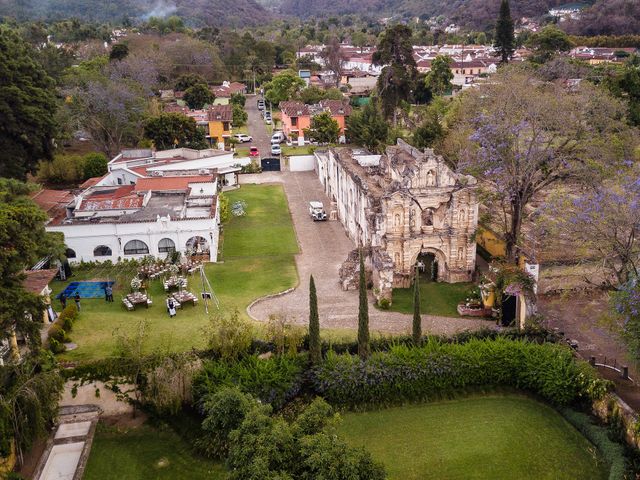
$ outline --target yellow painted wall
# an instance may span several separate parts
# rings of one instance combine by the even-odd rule
[[[223,135],[231,135],[231,126],[228,130],[224,130],[223,122],[219,121],[209,121],[209,134],[211,138],[217,138],[221,142]]]
[[[493,231],[483,228],[479,230],[479,232],[476,237],[477,243],[481,246],[494,257],[504,257],[506,254],[506,245],[505,241],[496,235]]]

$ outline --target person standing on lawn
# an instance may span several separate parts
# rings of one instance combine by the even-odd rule
[[[81,308],[80,299],[80,295],[77,291],[74,297],[75,304],[78,312],[80,312]]]
[[[112,286],[109,284],[107,284],[105,288],[105,294],[107,303],[108,302],[113,302],[113,293]]]
[[[172,297],[168,296],[167,299],[167,309],[171,319],[173,317],[176,315],[176,308],[175,303]]]
[[[63,311],[65,307],[66,309],[66,297],[64,293],[61,293],[59,297],[59,298]]]

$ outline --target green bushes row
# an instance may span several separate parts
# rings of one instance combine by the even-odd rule
[[[580,412],[567,408],[562,408],[560,411],[564,418],[586,437],[597,449],[609,466],[609,480],[626,480],[630,465],[625,455],[625,449],[622,444],[616,442],[611,439],[607,428],[594,424],[590,416]]]
[[[533,393],[556,405],[569,405],[580,401],[601,398],[609,388],[610,382],[599,378],[594,370],[585,362],[575,359],[568,347],[552,344],[542,344],[498,338],[493,340],[471,340],[463,344],[448,344],[432,341],[419,348],[402,345],[394,346],[387,352],[376,352],[366,362],[353,355],[347,354],[339,355],[330,353],[324,362],[312,369],[311,382],[316,393],[325,398],[332,404],[353,407],[366,405],[399,403],[407,401],[428,400],[475,387],[512,387]]]
[[[210,361],[205,363],[201,372],[194,379],[193,388],[195,401],[200,402],[208,395],[213,393],[222,386],[237,386],[244,392],[248,393],[278,409],[298,395],[301,389],[305,370],[308,360],[306,355],[293,356],[289,355],[274,356],[267,359],[261,359],[256,355],[250,355],[237,361],[219,360]]]
[[[50,350],[54,353],[61,353],[65,351],[64,343],[71,341],[68,335],[73,328],[73,324],[78,317],[78,311],[76,306],[72,304],[66,306],[60,314],[56,322],[51,325],[48,331],[48,340]]]

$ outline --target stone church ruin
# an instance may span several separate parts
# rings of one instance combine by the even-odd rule
[[[430,275],[433,280],[453,283],[470,281],[475,269],[476,248],[475,235],[478,219],[477,180],[471,176],[454,173],[430,148],[420,151],[398,138],[397,145],[387,147],[385,155],[374,155],[362,149],[334,148],[315,151],[315,169],[327,195],[331,200],[330,215],[342,222],[348,235],[366,254],[368,268],[371,272],[369,281],[377,299],[392,299],[392,288],[408,288],[413,280],[416,266]],[[358,256],[356,250],[350,254],[340,269],[340,280],[343,288],[357,287]]]

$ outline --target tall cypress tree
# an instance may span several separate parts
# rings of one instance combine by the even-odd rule
[[[366,359],[370,353],[369,319],[368,308],[368,303],[363,255],[362,254],[362,250],[359,251],[359,306],[358,329],[358,354],[362,359]]]
[[[416,266],[415,273],[414,287],[413,308],[413,321],[412,330],[413,342],[416,346],[420,344],[422,335],[421,324],[420,301],[419,278],[418,270]]]
[[[499,16],[496,25],[494,45],[496,49],[496,56],[501,57],[501,63],[506,63],[512,58],[515,49],[514,23],[511,17],[510,10],[509,0],[502,0],[500,7]]]
[[[309,346],[311,361],[314,365],[320,363],[322,356],[321,352],[320,331],[316,289],[313,275],[310,276],[309,293]]]

